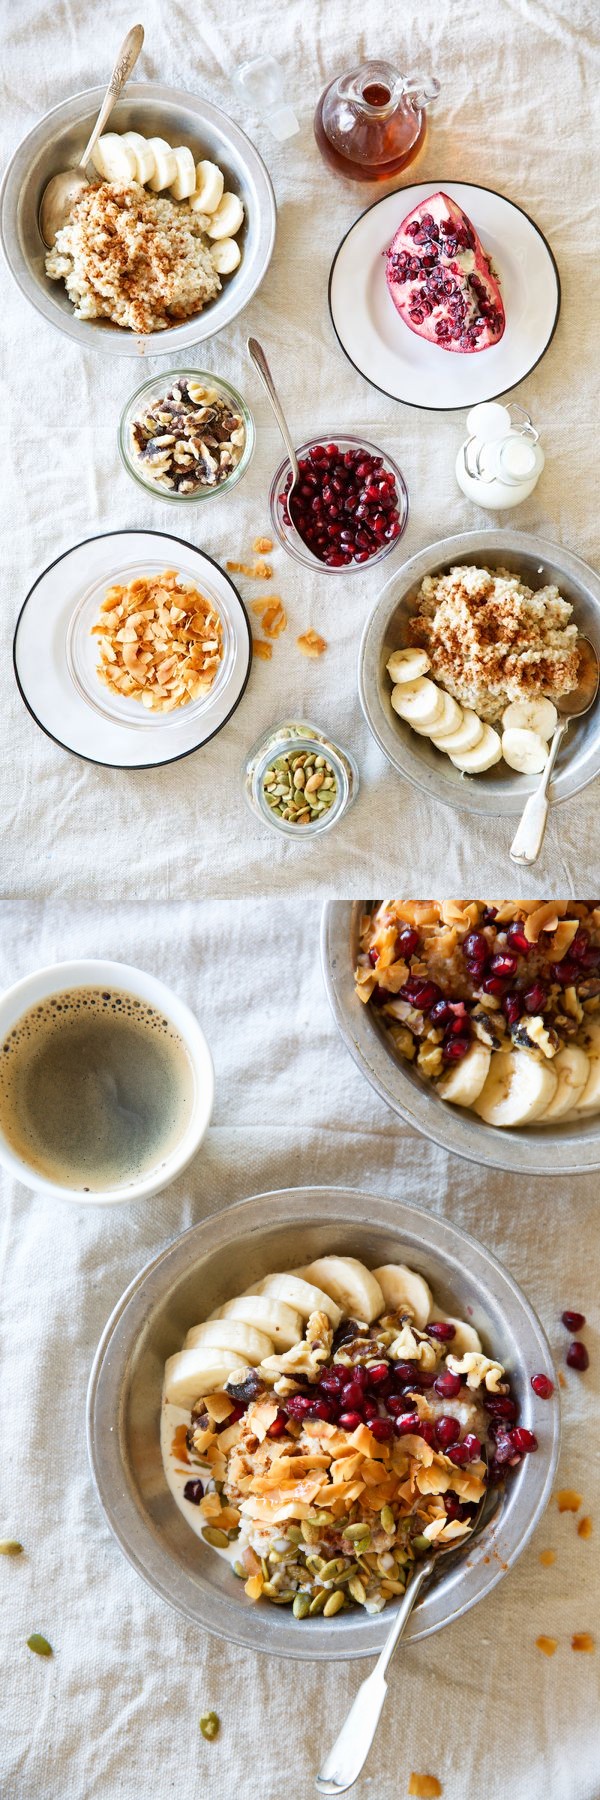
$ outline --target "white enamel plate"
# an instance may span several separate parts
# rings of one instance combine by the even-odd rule
[[[252,638],[247,614],[233,581],[210,556],[171,534],[133,529],[99,535],[70,548],[39,576],[26,598],[17,623],[13,651],[16,680],[26,706],[40,728],[63,748],[98,765],[123,768],[155,767],[181,759],[202,746],[223,728],[240,702],[248,680],[252,656]],[[95,672],[97,640],[90,635],[105,590],[116,580],[125,583],[145,573],[151,575],[172,568],[194,581],[200,592],[213,602],[221,617],[224,652],[221,666],[209,696],[159,716],[148,714],[139,702],[112,695],[100,682]]]
[[[553,253],[538,227],[520,208],[500,194],[474,184],[430,181],[397,190],[374,203],[353,225],[336,252],[330,275],[329,298],[332,321],[340,344],[353,365],[371,384],[392,398],[423,409],[446,411],[466,408],[506,393],[529,374],[548,348],[558,321],[560,306],[560,281]],[[402,220],[420,202],[441,189],[460,205],[472,222],[497,271],[506,314],[506,330],[498,344],[472,355],[449,352],[420,338],[407,327],[394,306],[386,284],[384,254]]]

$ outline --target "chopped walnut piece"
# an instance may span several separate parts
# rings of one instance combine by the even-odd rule
[[[437,1800],[443,1793],[442,1783],[435,1776],[427,1774],[419,1774],[414,1772],[410,1776],[407,1792],[409,1796],[414,1797],[418,1800]]]
[[[274,549],[273,540],[266,536],[258,536],[253,543],[253,551],[259,555],[265,555],[270,553]]]
[[[593,1653],[596,1647],[595,1640],[592,1634],[588,1632],[584,1632],[574,1634],[571,1639],[571,1648],[575,1651],[589,1653]]]
[[[582,1497],[576,1490],[568,1489],[563,1489],[558,1491],[557,1496],[558,1509],[560,1513],[567,1512],[577,1512],[582,1503]]]
[[[558,1640],[549,1636],[541,1635],[535,1639],[537,1648],[541,1651],[548,1657],[552,1657],[558,1647]]]
[[[253,639],[253,651],[256,656],[263,660],[270,660],[272,657],[272,643],[262,639]]]
[[[323,654],[327,649],[327,641],[311,628],[304,634],[297,638],[297,643],[298,647],[305,656],[313,657],[317,657]]]
[[[589,1539],[593,1533],[593,1524],[592,1520],[589,1516],[585,1516],[578,1522],[577,1529],[577,1535],[581,1538],[585,1540]]]

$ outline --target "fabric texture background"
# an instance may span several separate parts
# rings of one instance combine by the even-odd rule
[[[535,495],[502,522],[541,533],[594,562],[600,548],[593,487],[597,466],[596,421],[590,378],[597,345],[593,170],[599,157],[592,98],[598,71],[597,11],[592,0],[423,0],[391,9],[386,0],[370,0],[368,15],[337,0],[206,0],[201,7],[145,0],[146,39],[137,74],[200,93],[231,111],[259,145],[273,178],[280,215],[274,258],[263,287],[243,316],[198,351],[197,362],[230,378],[247,395],[258,422],[258,446],[248,474],[234,492],[186,512],[141,493],[120,465],[115,435],[122,406],[141,378],[137,361],[81,351],[28,307],[2,268],[2,318],[12,377],[1,415],[7,587],[0,628],[0,705],[12,755],[2,760],[0,806],[7,836],[0,890],[10,896],[27,890],[21,843],[36,844],[38,894],[101,898],[121,892],[124,860],[135,870],[135,892],[144,899],[230,891],[360,891],[376,866],[385,892],[409,861],[413,893],[428,891],[432,846],[444,894],[465,891],[471,867],[494,893],[505,884],[513,821],[473,818],[435,805],[390,770],[364,724],[355,686],[362,625],[381,587],[403,559],[444,535],[488,526],[493,519],[461,496],[453,471],[466,415],[425,413],[386,399],[356,373],[337,345],[327,307],[327,281],[334,250],[374,192],[326,171],[313,141],[312,110],[326,79],[370,55],[390,53],[400,68],[433,70],[443,84],[425,150],[406,179],[465,179],[500,190],[530,212],[553,246],[563,282],[562,316],[549,353],[513,396],[531,411],[547,452],[547,467]],[[17,613],[33,580],[59,553],[97,531],[146,526],[189,537],[220,559],[246,560],[255,535],[268,527],[265,495],[282,451],[268,403],[244,350],[249,330],[265,344],[298,443],[313,432],[358,431],[391,451],[406,474],[411,510],[405,538],[381,568],[343,578],[310,574],[278,551],[273,584],[289,611],[289,627],[268,663],[256,661],[244,700],[231,723],[207,749],[168,769],[127,773],[86,766],[43,737],[24,708],[11,673],[11,642]],[[5,92],[0,125],[5,157],[45,111],[74,92],[101,82],[132,13],[118,0],[105,0],[100,34],[82,0],[7,0],[3,65]],[[310,848],[271,837],[245,806],[239,775],[244,754],[267,727],[287,716],[322,724],[355,752],[363,779],[357,804],[342,825]],[[592,789],[554,813],[536,872],[510,871],[514,891],[527,894],[550,883],[576,893],[582,865],[600,875],[600,851],[593,829],[597,793]],[[228,76],[239,61],[265,48],[277,50],[303,129],[282,147],[236,97]],[[330,648],[319,663],[303,658],[294,640],[311,625],[324,634]],[[171,366],[164,356],[146,359],[148,376]],[[246,599],[257,590],[239,579]]]
[[[204,1149],[177,1186],[143,1206],[106,1209],[48,1205],[4,1179],[1,1221],[2,1454],[0,1532],[23,1541],[25,1556],[0,1559],[2,1678],[5,1719],[0,1761],[1,1800],[165,1800],[182,1792],[193,1800],[313,1800],[315,1774],[370,1663],[306,1665],[256,1656],[199,1631],[157,1598],[122,1557],[95,1498],[85,1451],[85,1397],[90,1365],[105,1322],[127,1284],[158,1249],[195,1221],[253,1192],[309,1183],[348,1184],[372,1194],[398,1195],[465,1226],[505,1262],[539,1312],[561,1366],[569,1339],[559,1321],[565,1305],[585,1311],[592,1366],[584,1378],[566,1370],[559,1486],[577,1487],[598,1528],[597,1390],[598,1386],[597,1281],[589,1248],[596,1234],[597,1178],[551,1180],[496,1175],[456,1160],[404,1128],[365,1084],[337,1035],[319,974],[319,903],[235,903],[75,908],[66,923],[62,902],[33,907],[3,906],[0,951],[0,986],[59,958],[97,953],[139,963],[165,979],[191,1004],[206,1029],[216,1066],[216,1107]],[[555,1499],[515,1568],[475,1610],[423,1644],[398,1650],[377,1743],[355,1791],[358,1800],[403,1800],[411,1770],[437,1773],[449,1800],[598,1800],[597,1656],[573,1654],[570,1635],[598,1624],[597,1539],[580,1540],[573,1514],[559,1515]],[[220,1738],[207,1745],[198,1731],[199,1714],[212,1707],[222,1719]],[[30,1655],[25,1640],[38,1629],[55,1647],[52,1663]],[[534,1647],[540,1632],[560,1640],[551,1662]],[[540,1551],[555,1548],[555,1565],[540,1567]]]

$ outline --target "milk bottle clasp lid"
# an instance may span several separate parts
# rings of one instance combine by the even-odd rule
[[[539,465],[534,446],[539,442],[539,434],[533,425],[530,415],[515,401],[506,406],[498,402],[484,402],[472,408],[467,417],[467,429],[470,434],[464,445],[464,462],[467,473],[474,479],[490,483],[500,478],[511,484],[528,480]]]

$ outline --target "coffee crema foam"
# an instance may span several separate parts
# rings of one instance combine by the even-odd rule
[[[27,1011],[8,1033],[0,1049],[0,1127],[10,1148],[35,1172],[58,1185],[87,1192],[102,1191],[132,1184],[162,1163],[180,1141],[192,1116],[195,1088],[192,1066],[183,1040],[170,1021],[147,1002],[121,990],[92,987],[57,992]]]

